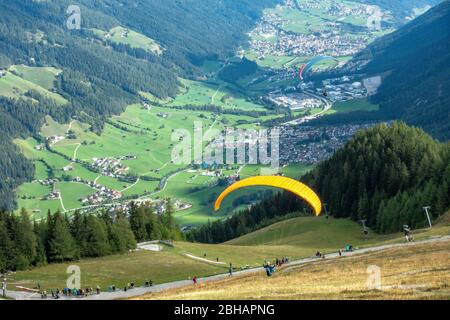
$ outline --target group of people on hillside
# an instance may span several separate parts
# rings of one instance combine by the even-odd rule
[[[95,294],[99,295],[101,292],[100,286],[97,286],[95,290],[92,288],[79,289],[73,288],[74,289],[69,288],[65,288],[61,291],[60,289],[53,290],[53,289],[50,290],[52,299],[60,299],[62,294],[65,297],[85,297],[90,296]],[[41,292],[40,290],[41,298],[43,299],[47,299],[48,297],[48,293],[46,290],[42,290]],[[38,285],[39,290],[40,289],[40,285]]]
[[[69,288],[65,288],[61,291],[60,289],[53,290],[52,288],[50,291],[51,298],[60,300],[61,296],[68,297],[79,297],[77,298],[87,297],[95,294],[100,295],[101,291],[100,285],[95,288],[95,290],[92,288],[79,289],[73,288],[74,289]],[[48,299],[49,293],[45,290],[41,290],[39,283],[38,285],[38,289],[40,293],[42,299]],[[123,291],[127,291],[135,288],[136,287],[134,282],[130,282],[124,286]],[[110,285],[107,289],[108,293],[116,292],[116,285]],[[145,281],[144,287],[152,287],[154,284],[152,280]]]
[[[285,264],[289,263],[289,257],[284,257],[280,259],[278,256],[272,264],[270,261],[265,260],[263,266],[266,271],[267,276],[270,277],[275,273],[277,267],[281,267]]]
[[[124,286],[123,291],[125,292],[132,289],[136,288],[136,286],[134,282],[129,282],[131,283],[128,283]],[[148,280],[144,283],[143,287],[152,287],[154,284],[152,280]],[[108,286],[108,292],[116,292],[116,287],[113,283],[113,285]]]

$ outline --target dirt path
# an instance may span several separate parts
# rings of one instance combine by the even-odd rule
[[[227,263],[223,262],[215,261],[204,258],[199,257],[186,253],[184,255],[189,258],[195,260],[204,262],[219,265],[224,265]]]

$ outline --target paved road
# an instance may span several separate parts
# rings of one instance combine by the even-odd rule
[[[170,289],[180,288],[193,285],[191,280],[182,280],[178,281],[156,285],[152,287],[142,287],[126,291],[117,291],[113,293],[103,292],[99,295],[96,295],[85,298],[73,298],[61,297],[61,300],[105,300],[124,299],[136,297],[151,293],[155,293]],[[450,236],[431,237],[430,239],[414,243],[408,243],[392,244],[380,246],[365,248],[352,252],[343,254],[345,257],[380,251],[395,248],[413,246],[417,244],[423,244],[450,241]],[[31,293],[16,291],[7,291],[7,296],[14,299],[22,300],[33,299],[31,300],[40,299],[40,297],[37,293]],[[314,257],[307,258],[290,262],[287,267],[302,265],[317,261],[319,260]],[[199,283],[221,280],[229,277],[228,273],[219,275],[198,279]],[[234,273],[235,276],[256,273],[265,271],[262,267],[239,271]],[[340,258],[338,253],[326,254],[327,260]]]

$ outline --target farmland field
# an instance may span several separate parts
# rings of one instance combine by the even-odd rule
[[[96,192],[91,186],[78,182],[71,182],[72,179],[79,178],[120,192],[129,199],[162,199],[169,198],[182,201],[190,206],[175,214],[178,223],[185,225],[196,225],[222,218],[245,207],[241,204],[237,206],[233,202],[244,195],[255,193],[268,189],[243,190],[236,192],[227,199],[218,213],[213,212],[213,202],[224,188],[217,186],[218,177],[211,177],[208,169],[188,170],[190,166],[172,164],[172,148],[178,141],[171,142],[174,130],[180,129],[185,130],[193,136],[195,122],[199,123],[205,132],[211,128],[222,130],[226,126],[244,126],[236,123],[246,119],[247,126],[252,127],[250,123],[271,118],[268,116],[258,119],[247,116],[240,116],[229,114],[218,115],[207,111],[189,111],[161,106],[152,106],[147,109],[138,104],[129,106],[124,113],[109,120],[100,136],[92,133],[86,125],[75,120],[68,124],[59,124],[48,116],[40,132],[43,138],[57,136],[63,138],[47,146],[31,138],[24,140],[14,140],[25,156],[34,161],[37,169],[34,181],[17,189],[18,199],[18,208],[24,207],[32,212],[35,219],[44,217],[48,209],[72,213],[74,209],[84,208],[80,200]],[[118,159],[127,170],[127,174],[137,177],[130,181],[124,181],[116,177],[108,176],[89,167],[98,158]],[[301,166],[293,166],[282,169],[288,175],[298,177],[305,172]],[[261,174],[261,167],[256,166],[252,168],[243,166],[242,177]],[[42,181],[50,178],[58,180],[53,188],[41,186]],[[46,200],[46,196],[52,191],[60,192],[61,200]],[[241,166],[235,166],[225,170],[221,174],[230,175],[237,173]],[[105,204],[111,204],[118,201],[111,200]]]

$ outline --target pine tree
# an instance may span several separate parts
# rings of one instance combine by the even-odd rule
[[[45,265],[47,263],[46,250],[46,246],[45,245],[47,237],[47,224],[45,221],[37,222],[35,221],[33,226],[33,230],[35,234],[36,238],[37,245],[36,248],[36,256],[34,261],[33,264],[37,266]]]
[[[79,251],[71,234],[70,229],[65,219],[58,210],[50,219],[49,223],[48,238],[48,261],[53,262],[62,262],[75,260],[79,258]]]
[[[80,251],[80,255],[83,256],[87,256],[87,242],[86,225],[86,221],[85,217],[83,217],[79,211],[75,211],[72,221],[70,223],[70,230],[73,237]]]
[[[132,250],[136,248],[136,242],[135,238],[128,221],[122,217],[118,217],[115,222],[111,225],[110,238],[111,247],[114,252],[120,253],[124,253],[128,251],[128,250]]]
[[[130,217],[129,215],[130,225],[132,230],[135,236],[135,239],[139,242],[141,242],[147,240],[146,220],[145,213],[145,208],[142,206],[139,207],[134,204],[133,203],[130,209]]]
[[[0,212],[0,272],[5,272],[5,271],[13,269],[10,263],[11,261],[11,255],[13,244],[8,234],[6,224],[2,217],[5,213]]]
[[[107,255],[111,253],[111,247],[108,241],[107,227],[103,220],[100,219],[93,215],[87,215],[85,221],[86,243],[86,250],[84,253],[84,257],[99,257]]]
[[[28,265],[32,264],[36,257],[37,240],[35,234],[33,230],[33,226],[29,218],[29,216],[25,209],[22,209],[20,215],[20,220],[18,220],[16,233],[15,238],[16,244],[20,252],[26,259]]]

